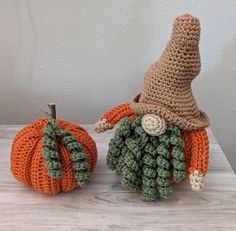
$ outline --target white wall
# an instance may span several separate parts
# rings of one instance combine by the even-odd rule
[[[212,122],[212,127],[231,163],[236,170],[236,150],[234,142],[236,135],[236,16],[236,1],[232,0],[187,0],[183,1],[163,0],[60,0],[0,0],[0,20],[1,24],[0,43],[0,71],[1,75],[0,86],[0,107],[0,124],[18,124],[27,123],[42,115],[39,109],[46,109],[47,103],[52,101],[57,103],[59,117],[81,123],[91,123],[97,120],[103,111],[116,104],[129,101],[131,97],[141,90],[143,79],[143,74],[148,66],[157,59],[164,48],[170,34],[173,20],[178,15],[188,12],[200,18],[202,29],[201,43],[202,67],[201,75],[194,84],[194,92],[202,109],[208,112]]]

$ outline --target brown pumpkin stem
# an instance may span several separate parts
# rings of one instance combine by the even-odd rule
[[[48,105],[50,112],[50,117],[56,121],[56,104],[54,103],[49,103]],[[57,152],[58,150],[58,143],[57,145],[58,138],[56,137],[55,136],[54,140],[56,144],[55,149]]]
[[[54,119],[56,119],[56,104],[54,103],[49,103],[48,106],[50,110],[50,116]]]

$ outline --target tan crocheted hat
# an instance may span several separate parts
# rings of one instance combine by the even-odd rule
[[[206,114],[198,109],[198,107],[192,93],[191,84],[192,80],[199,74],[201,66],[199,50],[200,28],[200,24],[198,19],[188,14],[186,14],[176,18],[173,26],[171,38],[159,60],[150,67],[147,71],[144,78],[144,88],[141,94],[137,95],[130,104],[133,111],[140,114],[155,114],[159,116],[169,123],[177,125],[180,128],[186,130],[193,130],[209,126],[209,120]]]

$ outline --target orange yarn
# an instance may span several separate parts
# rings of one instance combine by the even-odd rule
[[[208,166],[209,152],[209,143],[207,133],[205,129],[198,129],[200,130],[190,132],[191,142],[192,145],[191,150],[192,155],[191,158],[191,164],[189,169],[189,173],[192,173],[197,170],[198,171],[202,174],[205,175],[207,171]]]
[[[183,152],[185,156],[185,159],[187,166],[188,169],[191,163],[191,155],[192,155],[191,151],[192,151],[191,149],[192,145],[190,133],[189,131],[181,131],[181,137],[184,142],[184,147]]]
[[[188,167],[188,171],[191,175],[195,170],[204,175],[206,174],[208,166],[209,152],[209,143],[207,133],[204,129],[197,129],[199,130],[191,131],[182,131],[182,138],[184,142],[184,149],[183,151],[185,155],[185,159]]]
[[[70,153],[62,143],[61,139],[59,137],[57,146],[61,161],[61,167],[63,174],[62,178],[58,179],[55,179],[49,176],[46,168],[45,167],[45,161],[41,154],[42,148],[41,140],[43,136],[43,130],[46,126],[48,120],[44,118],[36,121],[22,129],[16,136],[12,144],[11,159],[11,172],[19,181],[28,186],[35,189],[37,191],[49,194],[55,194],[61,191],[66,192],[74,189],[78,186],[76,182],[75,176],[70,157]],[[64,129],[70,132],[82,144],[83,152],[86,153],[90,172],[94,171],[97,159],[97,151],[95,142],[84,129],[79,126],[63,120],[57,120],[57,124],[60,129]]]
[[[121,120],[123,118],[127,116],[132,119],[136,117],[136,115],[131,109],[129,104],[122,104],[115,107],[114,107],[108,111],[102,116],[101,120],[104,119],[109,123],[109,127],[112,128],[113,128],[115,124]]]

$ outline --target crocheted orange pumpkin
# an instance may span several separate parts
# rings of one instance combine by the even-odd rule
[[[89,177],[89,172],[93,171],[95,167],[97,158],[97,151],[95,142],[83,128],[79,126],[63,120],[58,120],[51,118],[43,118],[35,121],[21,130],[15,137],[12,145],[11,158],[11,172],[19,181],[37,191],[49,194],[55,194],[59,192],[66,192],[77,188],[78,186],[83,187],[87,184]]]

